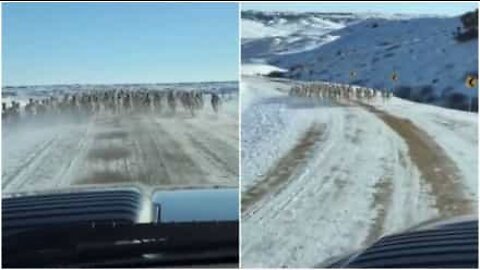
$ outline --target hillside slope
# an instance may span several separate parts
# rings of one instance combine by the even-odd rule
[[[350,15],[350,20],[338,20],[334,22],[317,24],[313,23],[319,15],[304,14],[301,20],[287,21],[282,13],[269,13],[275,20],[265,21],[251,16],[242,18],[242,34],[247,34],[242,40],[242,63],[261,62],[289,70],[285,76],[292,79],[307,80],[319,80],[333,82],[348,83],[375,88],[395,89],[396,96],[410,100],[464,110],[478,110],[478,90],[467,88],[465,82],[467,74],[478,74],[478,38],[463,42],[459,42],[453,37],[461,23],[459,17],[404,17],[400,16],[390,17]],[[257,37],[248,36],[249,28],[253,23]],[[390,77],[395,70],[399,80],[394,84]],[[273,31],[257,31],[260,25]],[[326,22],[332,18],[327,16],[321,19]]]

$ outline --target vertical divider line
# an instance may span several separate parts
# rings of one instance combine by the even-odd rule
[[[242,237],[241,206],[241,196],[242,184],[241,186],[242,180],[242,153],[241,143],[242,139],[241,135],[242,123],[242,116],[241,111],[242,113],[241,83],[242,76],[241,69],[241,7],[242,3],[239,1],[235,3],[237,3],[238,15],[238,122],[239,120],[238,127],[238,156],[239,154],[238,163],[239,161],[238,168],[238,212],[239,230],[238,237],[239,237],[238,241],[239,245],[238,250],[238,254],[239,260],[238,264],[240,269],[242,266],[241,261],[242,254],[241,250],[242,244]]]

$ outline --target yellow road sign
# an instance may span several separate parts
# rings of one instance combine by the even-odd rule
[[[466,79],[465,84],[467,88],[476,88],[478,84],[478,76],[476,75],[468,75]]]

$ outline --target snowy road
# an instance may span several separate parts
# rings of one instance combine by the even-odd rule
[[[372,242],[383,235],[405,229],[420,222],[438,217],[445,217],[477,212],[477,115],[403,101],[395,98],[386,103],[379,101],[370,105],[318,104],[306,99],[288,97],[284,91],[290,87],[289,82],[273,81],[256,77],[245,76],[242,80],[242,94],[247,96],[248,103],[244,107],[242,98],[242,267],[269,267],[273,266],[302,267],[315,266],[330,257],[345,254]],[[453,150],[451,140],[458,141]],[[464,157],[458,158],[458,152],[464,153]],[[452,125],[442,125],[437,122],[448,123]]]
[[[149,113],[137,113],[111,114],[107,112],[99,113],[93,116],[76,120],[72,118],[39,120],[14,128],[3,125],[2,152],[2,192],[34,191],[92,184],[137,184],[147,186],[221,185],[238,186],[238,117],[228,109],[216,114],[207,106],[193,118],[184,112],[179,112],[173,117],[156,115]]]

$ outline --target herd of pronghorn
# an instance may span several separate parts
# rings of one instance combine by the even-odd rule
[[[194,116],[196,111],[204,108],[205,100],[209,101],[214,112],[218,112],[221,101],[219,94],[211,91],[193,91],[168,89],[164,91],[114,89],[116,90],[97,90],[46,97],[39,99],[30,98],[28,102],[23,107],[19,102],[13,101],[9,104],[2,102],[2,121],[7,122],[15,121],[23,116],[27,117],[42,116],[48,114],[57,114],[64,115],[70,113],[89,115],[102,111],[117,113],[122,112],[157,112],[166,111],[172,114],[181,109]],[[370,101],[379,96],[386,100],[393,96],[393,92],[386,89],[378,90],[369,88],[347,85],[320,83],[306,83],[294,85],[289,92],[291,96],[315,98],[325,101]]]
[[[43,116],[47,114],[52,114],[63,115],[71,113],[79,115],[88,115],[103,111],[115,113],[126,112],[160,112],[164,111],[173,114],[181,110],[185,111],[194,116],[196,111],[204,108],[205,102],[210,102],[212,108],[215,113],[218,112],[221,102],[220,95],[212,91],[198,91],[178,90],[168,89],[164,91],[144,90],[127,90],[120,89],[116,90],[97,90],[46,97],[39,99],[30,98],[28,102],[23,107],[18,101],[12,101],[8,104],[2,101],[2,121],[7,122],[14,121],[23,117],[27,117]]]
[[[338,84],[316,83],[307,83],[305,84],[295,85],[290,89],[289,96],[306,97],[315,98],[326,101],[366,101],[368,102],[377,97],[381,97],[385,101],[393,97],[393,92],[387,89],[378,90],[364,87]]]

